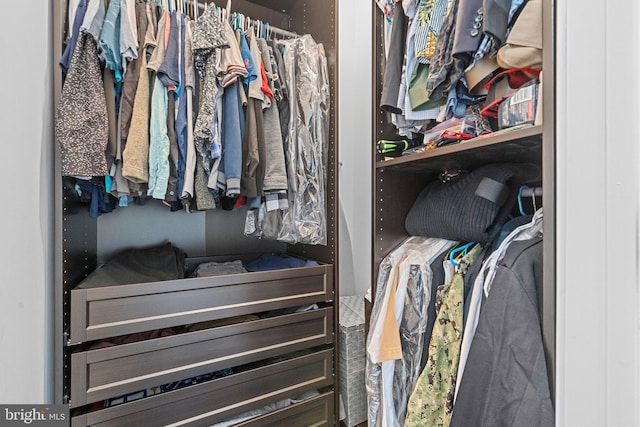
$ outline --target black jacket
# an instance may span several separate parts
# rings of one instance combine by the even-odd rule
[[[554,411],[551,399],[542,339],[539,309],[542,286],[542,239],[524,241],[516,241],[511,244],[497,270],[488,298],[483,301],[479,320],[459,389],[451,420],[451,427],[483,427],[554,426]]]

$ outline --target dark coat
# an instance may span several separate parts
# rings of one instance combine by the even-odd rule
[[[484,17],[483,4],[483,0],[461,0],[458,11],[455,30],[455,39],[452,54],[466,61],[467,65],[470,61],[478,48],[483,35],[483,23]]]
[[[498,45],[501,45],[505,42],[508,25],[508,20],[511,4],[511,0],[484,0],[484,23],[483,28],[484,32],[492,36],[498,40]]]
[[[497,270],[488,298],[483,301],[479,321],[462,378],[452,416],[451,427],[485,427],[554,426],[554,411],[551,398],[541,331],[540,310],[539,312],[542,283],[542,239],[516,241],[511,244]]]

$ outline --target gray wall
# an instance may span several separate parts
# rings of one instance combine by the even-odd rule
[[[50,2],[42,0],[28,2],[2,1],[4,19],[0,29],[0,53],[3,59],[0,75],[3,102],[0,108],[0,142],[3,148],[0,170],[0,182],[4,183],[5,192],[0,227],[2,239],[0,262],[0,350],[0,403],[44,403],[48,396],[48,376],[53,348],[50,339],[53,326],[52,317],[52,205],[52,103],[50,43]]]
[[[339,160],[341,165],[339,173],[339,194],[340,198],[339,223],[340,228],[339,245],[340,291],[342,295],[364,295],[371,285],[371,171],[373,143],[371,133],[371,90],[372,84],[371,67],[372,61],[371,57],[372,9],[374,2],[370,0],[346,0],[339,2],[339,129]]]

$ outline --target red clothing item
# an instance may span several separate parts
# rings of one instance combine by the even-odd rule
[[[261,89],[266,96],[272,101],[273,101],[274,97],[274,95],[270,88],[266,74],[264,64],[264,63],[261,59],[260,64],[260,70],[262,78],[262,84]]]

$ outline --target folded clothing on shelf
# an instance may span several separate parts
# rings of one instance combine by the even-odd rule
[[[470,172],[462,171],[454,175],[447,174],[444,179],[437,180],[427,185],[418,196],[405,219],[405,228],[409,235],[441,238],[456,241],[469,241],[484,243],[491,241],[507,218],[516,203],[519,184],[538,181],[542,178],[540,168],[534,164],[497,163],[483,166]]]

